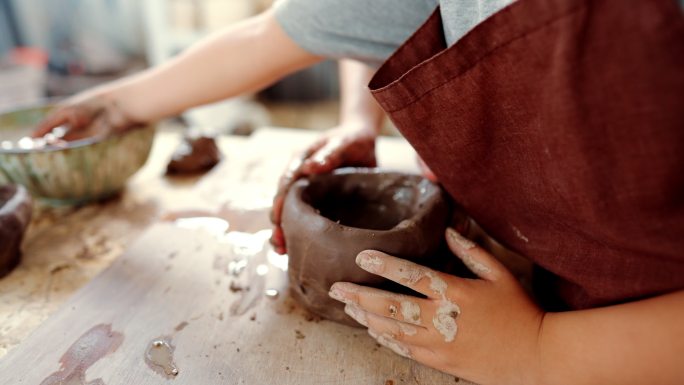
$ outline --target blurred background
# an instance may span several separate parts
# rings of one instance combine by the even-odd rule
[[[259,13],[271,5],[272,0],[0,0],[0,110],[5,110],[50,97],[65,97],[94,86],[166,61],[208,33]],[[315,129],[324,129],[335,125],[338,117],[338,90],[337,63],[326,62],[286,78],[256,95],[248,95],[186,112],[179,122],[195,126],[211,127],[213,131],[224,133],[248,134],[256,127],[266,125]]]

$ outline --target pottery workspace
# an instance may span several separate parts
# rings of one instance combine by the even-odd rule
[[[78,208],[38,208],[24,239],[22,263],[0,281],[1,304],[0,309],[0,383],[79,384],[99,379],[106,385],[139,383],[152,384],[267,384],[276,376],[282,384],[357,383],[381,384],[452,383],[454,378],[401,357],[376,344],[363,329],[328,321],[307,310],[290,295],[287,273],[287,256],[279,256],[270,249],[268,212],[282,166],[303,143],[315,139],[317,133],[277,128],[263,128],[250,137],[228,136],[216,139],[224,159],[206,174],[183,179],[163,175],[173,151],[182,141],[180,133],[158,132],[147,164],[135,174],[119,198]],[[411,149],[401,138],[380,138],[377,150],[380,166],[387,171],[417,173],[415,160],[400,155]]]
[[[277,255],[268,241],[273,227],[268,219],[277,182],[289,160],[337,121],[337,98],[337,88],[310,76],[335,78],[336,67],[328,64],[267,90],[266,98],[286,100],[282,107],[264,107],[246,97],[182,114],[188,126],[180,131],[175,123],[139,127],[123,135],[104,136],[99,130],[115,125],[120,116],[72,136],[63,125],[39,138],[31,138],[32,131],[61,98],[44,100],[44,94],[65,95],[141,69],[136,49],[150,67],[171,59],[178,49],[219,26],[245,19],[267,6],[268,1],[192,2],[154,0],[133,9],[121,2],[111,6],[63,4],[60,0],[49,6],[8,0],[0,9],[0,34],[24,43],[46,31],[31,18],[39,12],[66,41],[44,49],[11,49],[9,72],[0,60],[0,204],[0,384],[269,384],[277,377],[279,384],[382,384],[453,383],[454,377],[410,361],[375,343],[321,288],[314,306],[298,294],[304,284],[297,278],[297,291],[291,290],[288,255]],[[427,249],[399,248],[414,258],[433,251],[441,241],[448,208],[440,188],[420,178],[411,147],[402,138],[386,136],[377,142],[378,170],[401,183],[387,189],[383,204],[408,183],[408,197],[386,228],[410,218],[410,227],[385,236],[396,242],[429,220],[424,232],[433,240]],[[353,258],[360,250],[345,248],[327,257],[328,269],[349,271],[339,277],[367,283],[370,275],[357,267]],[[287,229],[294,254],[308,243],[306,223],[294,221]],[[330,286],[331,276],[295,263],[294,267],[308,279]],[[147,47],[130,46],[137,21],[144,30]],[[96,30],[72,30],[83,16],[100,25]],[[270,120],[293,127],[305,126],[316,130],[268,128]],[[286,104],[294,96],[314,100],[309,105]],[[221,124],[234,135],[216,134]],[[431,214],[416,206],[428,202]],[[79,14],[62,13],[73,5]],[[0,38],[0,53],[5,52],[5,40]],[[375,276],[370,283],[388,282]],[[364,237],[379,229],[364,231]],[[299,247],[293,237],[302,239]]]
[[[684,129],[684,49],[684,0],[107,0],[0,0],[0,385],[239,384],[480,385],[684,384]]]

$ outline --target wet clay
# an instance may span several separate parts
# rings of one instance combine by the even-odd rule
[[[166,378],[174,378],[180,373],[174,361],[173,353],[175,348],[171,343],[171,338],[166,336],[155,339],[149,343],[145,353],[145,361],[150,368]]]
[[[186,136],[174,152],[170,161],[167,166],[167,174],[193,174],[207,171],[215,166],[221,160],[221,153],[213,138],[204,136]]]
[[[18,265],[21,255],[21,244],[24,233],[30,221],[32,212],[32,203],[31,196],[23,186],[15,185],[8,185],[0,187],[0,278],[9,273],[12,269]]]
[[[101,324],[92,328],[80,337],[67,351],[60,359],[60,370],[52,374],[42,381],[39,385],[105,385],[101,378],[90,381],[86,381],[86,371],[94,364],[105,356],[117,350],[123,340],[123,335],[112,330],[111,325]]]
[[[379,288],[388,288],[389,281],[365,271],[356,265],[355,260],[358,253],[367,249],[377,250],[422,264],[433,264],[428,262],[440,246],[450,213],[449,205],[441,188],[421,176],[398,173],[379,172],[375,169],[348,168],[338,170],[331,174],[313,176],[295,183],[287,195],[283,211],[282,224],[289,256],[289,277],[293,296],[310,311],[324,318],[350,325],[360,326],[344,312],[344,305],[330,298],[328,294],[331,285],[341,280]]]

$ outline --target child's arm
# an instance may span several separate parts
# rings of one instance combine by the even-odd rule
[[[378,342],[403,355],[436,369],[482,384],[569,384],[684,384],[684,290],[629,303],[588,310],[544,314],[529,298],[509,271],[485,250],[450,229],[446,233],[449,247],[480,279],[461,278],[437,272],[379,252],[362,252],[356,260],[361,268],[402,284],[428,297],[422,298],[391,293],[347,283],[334,283],[330,296],[347,304],[345,311],[368,329]]]
[[[359,126],[374,133],[377,137],[381,129],[385,118],[385,114],[372,96],[368,87],[368,84],[376,70],[363,63],[351,60],[340,60],[339,70],[341,78],[340,85],[341,90],[340,121],[340,126],[354,125]]]
[[[684,384],[684,291],[620,305],[581,311],[547,314],[540,335],[541,384],[583,384],[588,383],[605,384],[612,383],[629,384],[633,383],[674,384]]]
[[[41,135],[62,124],[66,123],[76,130],[92,124],[97,117],[109,114],[114,115],[104,122],[113,125],[112,130],[122,129],[134,123],[148,122],[178,114],[189,108],[216,101],[261,88],[291,72],[312,65],[322,59],[301,48],[285,34],[274,17],[273,11],[269,10],[262,14],[237,24],[208,37],[174,59],[160,66],[77,95],[69,101],[39,128],[36,134]]]

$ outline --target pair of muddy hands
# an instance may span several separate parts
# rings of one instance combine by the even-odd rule
[[[400,284],[423,296],[400,294],[347,282],[335,282],[330,289],[329,296],[345,304],[344,312],[368,330],[368,334],[380,344],[398,354],[444,372],[482,383],[504,383],[508,379],[518,377],[523,367],[527,378],[534,378],[540,375],[536,364],[539,360],[539,332],[545,319],[544,314],[527,295],[513,275],[488,252],[460,234],[455,229],[449,228],[445,232],[446,242],[451,252],[474,274],[475,278],[463,278],[443,273],[376,250],[364,250],[356,258],[357,266],[370,273]],[[278,253],[285,253],[286,247],[280,223],[284,199],[290,187],[299,178],[332,171],[342,166],[376,166],[374,133],[360,129],[349,128],[332,131],[307,149],[302,155],[292,161],[280,181],[278,193],[274,200],[272,218],[275,228],[271,241]],[[419,165],[424,176],[434,181],[435,177],[419,158]]]

